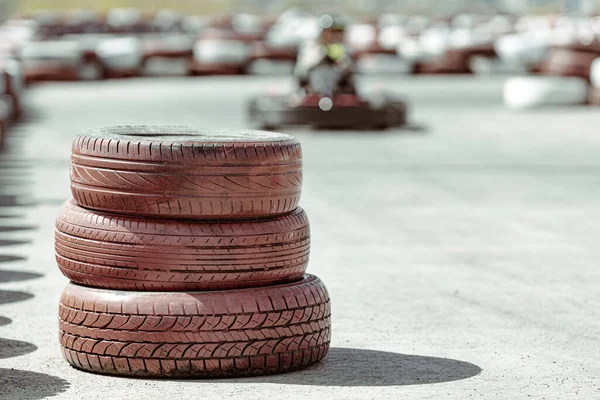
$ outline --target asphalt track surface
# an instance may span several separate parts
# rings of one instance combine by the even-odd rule
[[[411,102],[413,129],[384,132],[319,132],[288,130],[301,141],[304,152],[304,185],[301,203],[311,220],[312,248],[308,271],[322,277],[332,297],[333,325],[332,349],[325,361],[307,370],[280,376],[210,381],[169,381],[130,379],[93,375],[72,369],[62,357],[58,346],[57,303],[67,280],[58,272],[53,255],[54,220],[61,203],[69,197],[69,151],[73,137],[80,129],[119,124],[181,124],[245,129],[244,106],[253,94],[289,87],[287,78],[160,78],[90,83],[47,83],[29,89],[27,120],[14,129],[0,160],[0,239],[4,241],[0,249],[0,399],[36,399],[54,395],[61,399],[243,398],[330,399],[446,399],[485,398],[591,399],[600,397],[600,253],[597,240],[600,235],[600,109],[580,107],[516,113],[505,110],[501,102],[502,78],[428,77],[414,79],[380,78],[363,81],[365,90],[390,90],[405,96]]]

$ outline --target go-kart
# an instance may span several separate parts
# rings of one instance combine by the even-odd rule
[[[353,90],[344,90],[340,88],[340,72],[333,67],[324,65],[316,68],[309,74],[309,91],[301,90],[290,95],[267,95],[254,98],[249,102],[248,115],[251,124],[261,130],[275,130],[283,126],[296,125],[307,125],[317,129],[383,129],[406,125],[407,108],[405,102],[383,94],[370,96],[366,98],[359,95]]]

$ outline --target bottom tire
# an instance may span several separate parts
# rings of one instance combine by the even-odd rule
[[[70,283],[62,294],[59,311],[60,343],[64,357],[74,367],[95,373],[162,378],[185,377],[194,378],[260,375],[285,372],[299,369],[322,360],[328,352],[330,337],[330,308],[328,292],[322,282],[316,276],[306,275],[300,282],[260,288],[217,291],[169,293],[161,292],[127,292],[88,288]]]

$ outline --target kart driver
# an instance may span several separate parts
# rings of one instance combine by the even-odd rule
[[[338,92],[346,94],[356,94],[354,78],[355,72],[355,65],[352,57],[344,43],[344,39],[347,22],[344,17],[325,14],[319,18],[319,23],[322,29],[318,40],[308,42],[300,49],[297,62],[294,69],[294,75],[298,81],[300,88],[309,93],[313,92],[309,82],[309,76],[312,70],[319,66],[326,64],[331,65],[338,70],[340,74],[340,78],[338,82]]]

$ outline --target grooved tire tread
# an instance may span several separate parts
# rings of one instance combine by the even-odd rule
[[[192,219],[247,219],[287,213],[296,208],[301,194],[302,174],[302,156],[300,142],[288,135],[256,131],[208,131],[176,126],[124,126],[85,131],[76,137],[73,143],[71,161],[71,190],[74,198],[82,206],[99,211],[157,217]]]
[[[63,274],[74,282],[88,286],[108,289],[154,291],[181,291],[227,289],[263,286],[296,281],[303,277],[309,258],[310,236],[308,218],[304,211],[299,208],[286,215],[246,221],[191,221],[139,218],[98,212],[82,208],[71,199],[63,205],[56,220],[55,241],[55,251],[58,265]]]
[[[327,353],[330,340],[330,305],[327,290],[319,279],[309,274],[300,281],[290,284],[250,289],[204,292],[166,293],[123,292],[89,288],[70,283],[62,294],[59,312],[59,339],[64,356],[74,367],[96,373],[163,378],[180,377],[226,377],[269,374],[297,370],[322,359]]]

